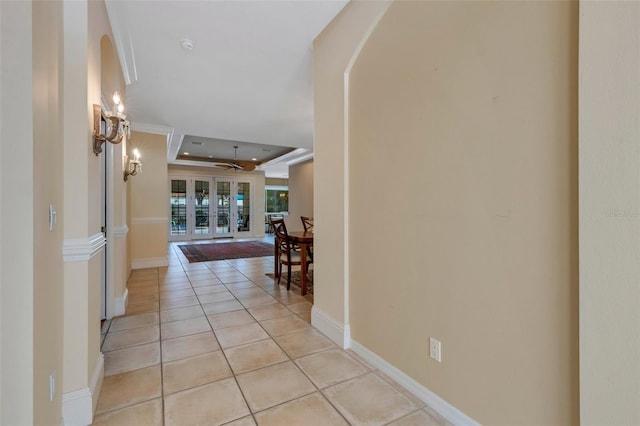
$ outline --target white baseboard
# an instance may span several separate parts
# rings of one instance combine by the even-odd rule
[[[85,426],[92,423],[93,411],[92,396],[88,387],[79,390],[63,394],[62,401],[62,412],[65,426]]]
[[[348,324],[344,324],[334,319],[315,306],[312,306],[311,317],[312,325],[342,348],[347,349],[350,343],[350,328]]]
[[[125,288],[124,294],[120,297],[115,298],[114,303],[113,317],[114,316],[120,316],[125,314],[128,301],[128,288]]]
[[[104,358],[102,353],[100,353],[97,365],[92,376],[89,387],[63,394],[62,399],[62,412],[64,425],[69,426],[83,426],[90,425],[93,421],[93,414],[98,401],[99,393],[101,389],[104,376]]]
[[[157,257],[159,258],[154,258],[132,259],[132,269],[141,269],[157,267],[163,267],[168,266],[168,257]]]
[[[381,371],[428,405],[434,411],[453,425],[480,425],[480,424],[456,408],[421,384],[367,348],[355,341],[351,339],[350,349],[375,368]]]
[[[90,384],[90,389],[92,396],[92,413],[95,413],[104,378],[104,355],[100,351],[98,361],[93,373]]]

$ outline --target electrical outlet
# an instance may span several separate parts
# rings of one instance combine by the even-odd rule
[[[441,342],[433,338],[430,338],[429,342],[430,352],[430,358],[431,358],[438,362],[441,362]]]

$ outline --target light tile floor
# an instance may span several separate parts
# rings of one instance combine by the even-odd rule
[[[240,259],[189,264],[175,243],[170,245],[170,267],[133,271],[128,283],[129,301],[126,315],[112,320],[103,330],[102,350],[105,356],[105,377],[94,421],[94,425],[283,425],[441,425],[445,423],[418,399],[351,353],[340,349],[309,324],[313,295],[300,296],[299,291],[279,287],[265,274],[273,271],[273,257]]]

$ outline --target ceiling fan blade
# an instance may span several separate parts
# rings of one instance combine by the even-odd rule
[[[252,171],[254,170],[256,166],[255,163],[248,161],[244,161],[240,160],[235,163],[239,166],[239,169],[246,171]]]
[[[214,163],[214,167],[228,169],[233,169],[234,167],[232,164],[228,163]]]

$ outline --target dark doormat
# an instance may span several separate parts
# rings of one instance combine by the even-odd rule
[[[274,247],[272,244],[259,241],[250,241],[246,242],[230,242],[224,243],[202,244],[178,245],[190,263],[230,259],[273,256],[274,252]]]

